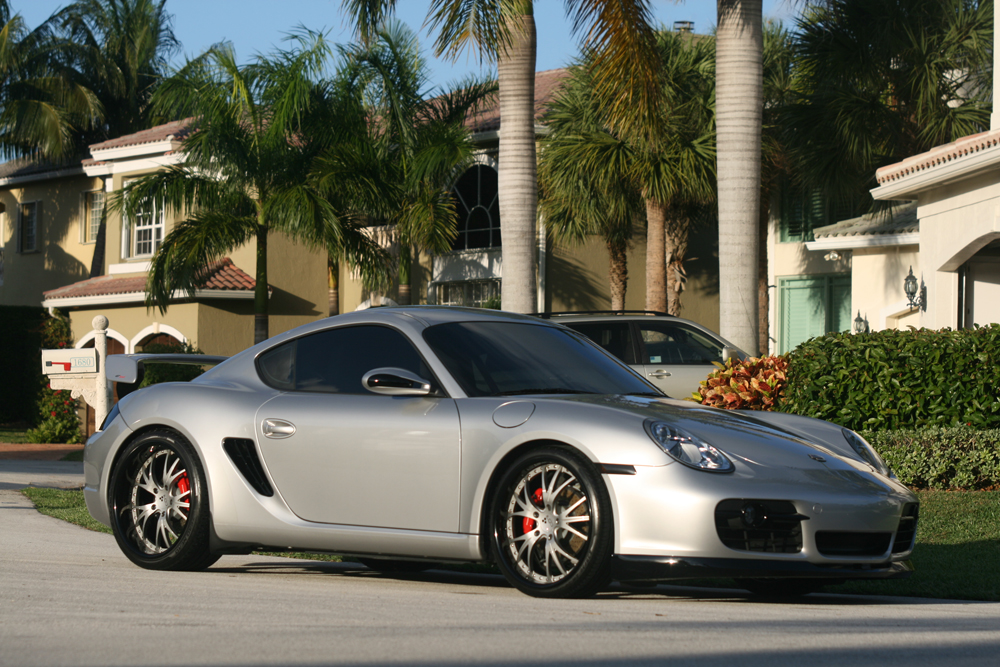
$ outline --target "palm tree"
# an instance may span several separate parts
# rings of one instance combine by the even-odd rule
[[[569,79],[545,119],[551,132],[544,140],[540,169],[545,191],[544,210],[557,224],[556,230],[574,237],[596,230],[604,234],[612,254],[623,254],[620,245],[633,218],[635,200],[643,202],[647,218],[646,308],[679,314],[684,262],[691,219],[698,205],[714,200],[713,45],[710,38],[693,41],[676,33],[664,32],[657,35],[657,62],[661,84],[658,126],[663,129],[661,138],[655,145],[622,137],[611,130],[610,111],[597,95],[591,67],[573,66]],[[612,276],[621,271],[612,267]],[[602,215],[603,208],[612,215]]]
[[[467,47],[476,48],[481,59],[497,62],[500,112],[503,126],[499,148],[499,183],[504,275],[501,297],[505,309],[525,313],[535,311],[536,272],[535,257],[537,202],[537,172],[534,124],[534,81],[537,36],[533,14],[533,0],[432,0],[428,22],[438,31],[437,52],[456,56]],[[594,60],[599,94],[608,101],[615,127],[625,131],[643,131],[655,113],[656,78],[653,66],[654,43],[647,0],[566,0],[577,29],[589,28],[585,46],[597,54]],[[394,9],[395,0],[343,0],[343,5],[354,20],[365,41]]]
[[[385,279],[385,255],[361,229],[361,222],[340,199],[353,188],[376,190],[372,198],[380,196],[378,181],[371,181],[363,159],[352,172],[354,179],[336,193],[318,165],[333,158],[325,151],[332,141],[330,134],[349,134],[363,128],[368,121],[350,99],[335,96],[333,86],[317,79],[331,52],[321,36],[311,33],[297,34],[297,48],[268,56],[257,56],[251,64],[238,67],[231,47],[218,46],[185,65],[176,75],[163,82],[153,101],[162,114],[173,117],[191,116],[196,130],[184,141],[185,164],[154,173],[126,187],[116,203],[126,216],[134,216],[151,204],[188,215],[165,238],[152,263],[147,282],[147,305],[165,311],[175,290],[193,292],[206,265],[247,242],[256,244],[255,343],[268,337],[268,242],[271,232],[280,232],[355,264],[369,285]],[[341,165],[350,162],[352,156],[339,156]]]
[[[155,90],[166,74],[169,60],[181,47],[171,28],[172,16],[165,10],[166,0],[78,0],[52,16],[47,23],[54,34],[60,37],[58,59],[63,68],[63,75],[89,89],[99,102],[101,110],[100,122],[79,137],[80,147],[152,127],[162,120],[177,120],[173,118],[164,119],[156,117],[151,103]]]
[[[29,32],[19,13],[12,15],[7,0],[0,0],[0,121],[0,150],[5,156],[28,155],[58,160],[72,152],[74,131],[90,126],[93,118],[99,113],[100,105],[88,90],[59,75],[54,57],[55,40],[45,24]]]
[[[758,274],[761,167],[761,135],[763,104],[762,50],[762,0],[717,0],[718,19],[716,37],[716,115],[718,154],[719,255],[720,272],[720,334],[751,354],[758,349],[759,334],[757,278]]]
[[[399,21],[389,21],[367,43],[342,49],[346,61],[341,76],[345,81],[344,88],[356,94],[371,120],[365,133],[346,137],[347,141],[366,141],[383,164],[385,184],[392,184],[393,198],[380,200],[378,208],[367,212],[372,221],[389,226],[399,246],[398,266],[399,304],[410,304],[412,254],[421,250],[444,252],[450,250],[455,233],[456,217],[454,201],[447,191],[455,177],[470,161],[475,149],[464,121],[471,111],[495,91],[495,83],[470,80],[461,83],[452,91],[438,95],[428,92],[428,71],[415,35]]]
[[[827,0],[808,9],[798,24],[796,69],[798,94],[782,116],[782,124],[789,128],[787,140],[802,184],[817,188],[834,200],[857,200],[860,194],[869,202],[867,190],[875,186],[875,171],[880,167],[988,128],[992,99],[993,3],[986,0],[912,0],[904,4],[891,0]]]

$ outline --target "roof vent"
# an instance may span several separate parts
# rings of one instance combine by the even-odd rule
[[[673,25],[673,30],[677,32],[686,33],[694,33],[694,21],[675,21]]]

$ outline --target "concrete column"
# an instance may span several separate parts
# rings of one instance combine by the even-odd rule
[[[104,315],[98,315],[92,321],[92,325],[95,331],[95,347],[98,353],[98,373],[95,379],[94,396],[95,426],[99,429],[103,423],[109,411],[110,401],[109,383],[106,376],[107,342],[107,333],[109,321]]]

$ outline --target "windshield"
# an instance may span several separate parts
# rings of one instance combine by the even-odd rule
[[[438,325],[428,328],[422,336],[469,397],[544,393],[553,394],[660,394],[656,389],[620,365],[583,337],[570,331],[549,326],[509,322],[458,322]]]

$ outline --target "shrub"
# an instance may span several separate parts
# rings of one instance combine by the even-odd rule
[[[81,441],[80,421],[77,401],[72,399],[70,391],[50,389],[48,377],[42,376],[37,396],[38,415],[37,426],[27,432],[27,439],[33,443],[76,443]],[[51,349],[66,348],[71,344],[72,336],[68,320],[62,317],[56,316],[45,320],[41,327],[41,345],[43,349]]]
[[[982,430],[963,425],[962,427],[869,431],[861,433],[889,465],[904,484],[918,489],[950,489],[979,490],[1000,487],[1000,429]]]
[[[985,327],[954,331],[948,329],[940,330],[883,331],[866,334],[831,334],[805,341],[789,355],[788,383],[780,410],[826,419],[856,430],[872,430],[971,425],[981,429],[1000,428],[1000,388],[996,381],[1000,358],[1000,325],[992,324]]]
[[[187,382],[199,376],[204,372],[200,366],[169,364],[145,363],[143,377],[140,387],[144,387],[165,382]],[[187,342],[174,344],[149,344],[143,347],[142,352],[152,354],[205,354],[200,350]]]
[[[774,355],[760,358],[751,357],[743,360],[732,357],[724,365],[716,363],[719,369],[710,374],[708,378],[700,383],[699,390],[692,394],[692,399],[705,405],[730,409],[774,410],[782,398],[786,382],[786,373],[788,362],[786,358]]]

